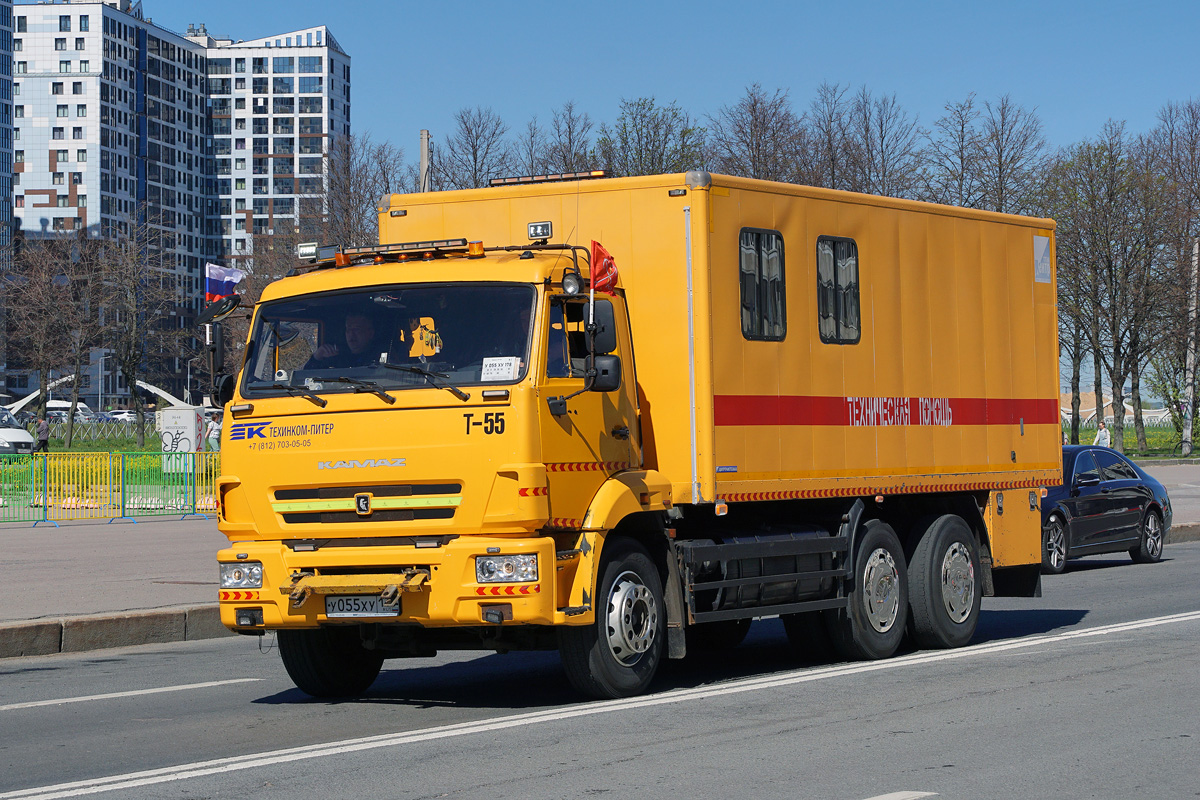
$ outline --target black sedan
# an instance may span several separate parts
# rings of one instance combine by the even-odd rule
[[[1042,504],[1043,539],[1043,572],[1049,574],[1062,573],[1069,558],[1106,553],[1127,551],[1136,563],[1156,562],[1161,559],[1164,541],[1172,520],[1172,510],[1168,494],[1162,484],[1121,454],[1105,447],[1067,445],[1063,447],[1063,486],[1051,487]]]

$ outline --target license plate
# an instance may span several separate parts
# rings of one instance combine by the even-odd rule
[[[378,595],[348,595],[344,596],[326,596],[325,601],[327,618],[381,617],[392,617],[399,616],[400,612],[399,603],[391,606],[384,605]]]

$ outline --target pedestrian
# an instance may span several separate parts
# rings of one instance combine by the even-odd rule
[[[1093,442],[1093,446],[1110,447],[1111,438],[1104,419],[1100,419],[1098,423],[1098,431]]]
[[[211,452],[218,452],[220,448],[219,442],[221,431],[221,412],[215,412],[207,424],[205,434],[205,450]]]
[[[1069,445],[1070,443],[1070,438],[1069,434],[1064,432],[1063,439],[1063,445]]]
[[[42,416],[37,421],[35,430],[36,434],[37,442],[32,452],[49,452],[48,445],[50,430],[49,424]]]

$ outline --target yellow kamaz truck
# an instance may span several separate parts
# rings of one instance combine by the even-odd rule
[[[220,526],[231,546],[219,553],[221,620],[239,634],[275,631],[285,667],[300,689],[315,696],[349,696],[367,690],[388,658],[430,656],[443,649],[558,649],[569,681],[589,696],[618,697],[645,692],[662,660],[738,644],[753,619],[780,615],[790,642],[807,653],[866,660],[890,657],[908,634],[918,647],[953,648],[972,639],[983,596],[1039,593],[1041,488],[1061,481],[1053,222],[799,186],[692,172],[618,180],[579,174],[501,180],[490,189],[390,196],[380,201],[380,246],[312,248],[292,275],[269,285],[255,307],[242,365],[220,385],[226,412],[219,483]]]

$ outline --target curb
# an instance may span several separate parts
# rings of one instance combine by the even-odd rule
[[[212,604],[94,615],[62,617],[63,618],[0,623],[0,658],[46,655],[148,644],[157,644],[205,639],[235,635],[221,624],[218,605]]]
[[[1169,530],[1166,539],[1166,544],[1174,544],[1200,540],[1200,523],[1189,523],[1176,526],[1172,526]]]

